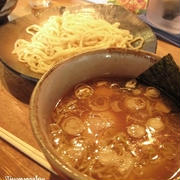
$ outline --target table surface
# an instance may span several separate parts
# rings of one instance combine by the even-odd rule
[[[31,127],[29,120],[29,99],[35,84],[18,76],[10,71],[0,63],[0,126],[34,147],[40,150],[38,145],[33,135]],[[32,160],[20,152],[12,146],[1,139],[0,140],[0,180],[5,180],[7,176],[16,178],[21,177],[28,178],[32,178],[36,176],[42,178],[49,180],[53,179],[54,180],[59,179],[58,177],[49,172]],[[157,54],[161,56],[171,53],[175,60],[180,67],[180,48],[163,41],[158,40],[157,49]],[[14,10],[11,15],[12,18],[17,18],[27,14],[31,13],[31,9],[28,4],[28,0],[18,0],[17,6]],[[66,6],[79,3],[87,4],[87,2],[80,0],[53,0],[52,4],[56,4]]]

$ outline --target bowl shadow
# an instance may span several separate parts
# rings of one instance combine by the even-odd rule
[[[30,80],[26,79],[11,71],[11,70],[4,66],[2,82],[6,90],[16,98],[22,102],[26,104],[29,104],[30,98],[33,90],[36,84],[37,83]]]

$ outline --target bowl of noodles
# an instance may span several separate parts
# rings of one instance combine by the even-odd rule
[[[150,27],[140,20],[137,16],[120,6],[112,5],[93,4],[89,5],[81,5],[71,6],[67,8],[62,7],[45,9],[45,10],[36,16],[32,15],[25,16],[14,21],[0,28],[0,34],[2,35],[0,45],[0,57],[3,63],[18,73],[22,76],[30,79],[36,81],[47,71],[58,62],[62,62],[71,57],[78,54],[100,49],[113,48],[118,48],[141,49],[148,51],[155,52],[156,50],[156,38]]]
[[[155,63],[160,60],[160,57],[154,54],[143,51],[131,50],[116,48],[114,49],[98,50],[81,54],[73,57],[56,65],[49,71],[42,76],[34,90],[31,98],[30,107],[30,118],[34,134],[43,152],[58,175],[76,180],[104,180],[108,179],[119,180],[140,180],[144,179],[151,180],[162,180],[175,179],[179,174],[179,160],[178,156],[180,149],[180,142],[179,111],[170,99],[169,99],[159,90],[153,87],[141,83],[135,78]]]

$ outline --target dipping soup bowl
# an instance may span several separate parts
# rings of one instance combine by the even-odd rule
[[[31,98],[30,107],[30,118],[32,126],[33,132],[39,144],[42,151],[53,168],[59,176],[63,176],[65,178],[77,180],[93,180],[93,178],[84,175],[80,172],[72,167],[69,167],[63,159],[59,157],[52,145],[50,140],[48,136],[48,126],[50,123],[52,111],[53,111],[58,101],[62,97],[77,84],[81,82],[99,77],[108,77],[131,78],[135,78],[151,66],[161,58],[154,54],[147,52],[143,51],[139,51],[120,49],[116,49],[112,49],[100,50],[86,53],[78,55],[56,65],[46,73],[42,77],[37,84],[34,90]]]

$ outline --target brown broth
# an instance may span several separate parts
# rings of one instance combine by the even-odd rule
[[[180,159],[178,155],[180,152],[180,113],[176,106],[165,96],[156,89],[140,84],[135,81],[120,81],[110,78],[91,81],[78,85],[70,92],[59,101],[52,115],[53,122],[50,125],[50,136],[53,146],[62,158],[66,161],[68,165],[72,166],[87,175],[91,176],[96,179],[103,180],[110,179],[117,180],[163,180],[174,179],[180,175]]]

